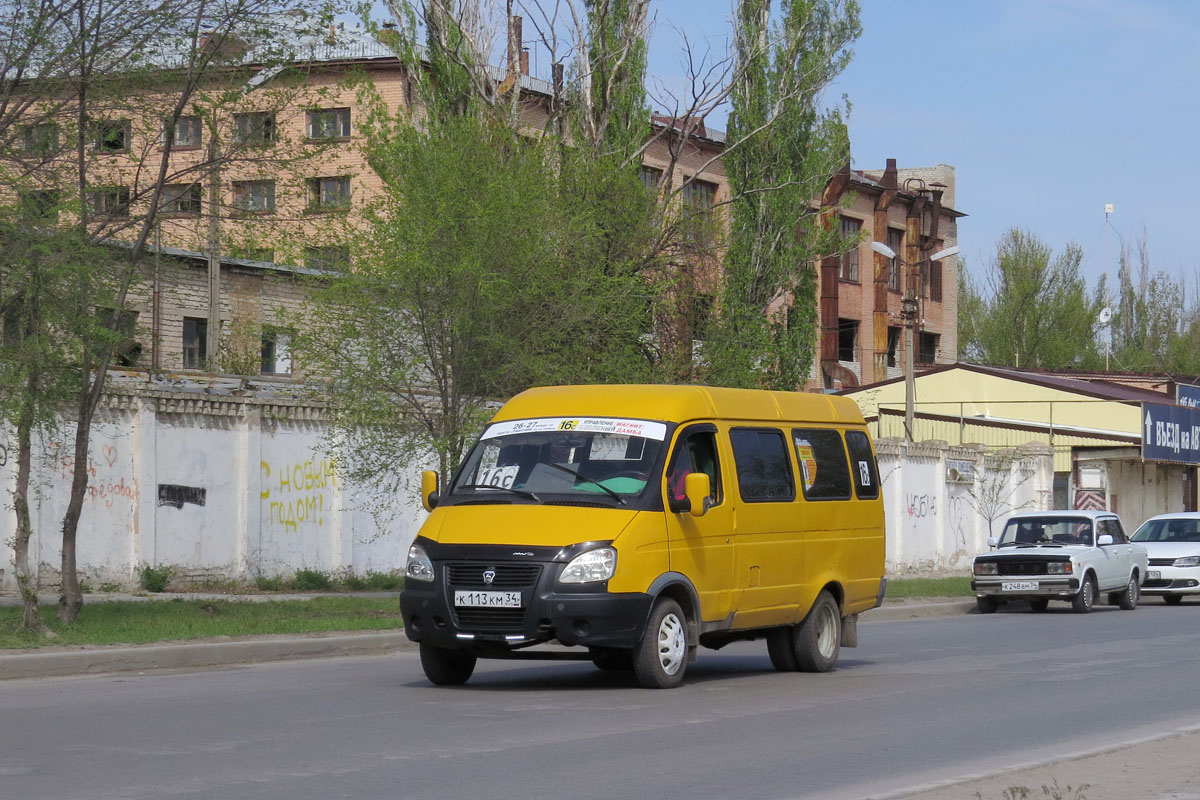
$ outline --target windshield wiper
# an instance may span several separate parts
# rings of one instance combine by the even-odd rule
[[[452,494],[456,493],[458,489],[487,489],[507,492],[541,503],[541,499],[533,492],[507,487],[485,484],[463,484],[456,487]]]
[[[572,475],[582,481],[595,485],[608,494],[619,503],[623,505],[627,504],[627,501],[615,491],[593,479],[583,475],[577,471],[556,463],[550,462],[544,462],[548,466],[555,468]]]

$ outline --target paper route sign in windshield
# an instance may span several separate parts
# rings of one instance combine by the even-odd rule
[[[660,422],[617,418],[585,417],[556,417],[506,421],[493,424],[480,437],[486,439],[520,433],[555,431],[570,431],[620,434],[662,441],[666,436],[666,425]]]

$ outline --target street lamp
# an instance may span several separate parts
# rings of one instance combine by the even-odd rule
[[[914,329],[918,315],[918,299],[915,295],[913,280],[905,280],[905,291],[901,303],[901,319],[905,329],[905,343],[904,368],[906,391],[905,416],[905,439],[909,442],[913,441],[914,410],[915,400],[915,383],[913,361],[914,337]],[[877,241],[871,241],[871,250],[890,260],[899,260],[912,275],[911,270],[922,265],[958,254],[961,249],[957,246],[952,246],[924,257],[913,263],[906,262],[884,243]]]

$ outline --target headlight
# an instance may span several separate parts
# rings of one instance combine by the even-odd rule
[[[1071,562],[1049,562],[1047,565],[1047,574],[1071,574],[1073,571],[1073,566]]]
[[[1193,567],[1200,566],[1200,555],[1192,556],[1179,558],[1174,561],[1173,566],[1178,567]]]
[[[996,562],[976,562],[974,565],[974,574],[979,575],[998,575],[998,570]]]
[[[434,580],[434,570],[430,560],[421,547],[414,545],[409,550],[405,572],[406,578],[418,581],[427,582]]]
[[[615,572],[616,554],[615,548],[605,547],[586,552],[573,559],[563,570],[559,578],[561,583],[574,584],[604,581],[610,579]]]

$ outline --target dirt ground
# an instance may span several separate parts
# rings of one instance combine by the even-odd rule
[[[1200,727],[1129,745],[1105,752],[1007,772],[893,797],[893,800],[1049,800],[1200,800]]]

